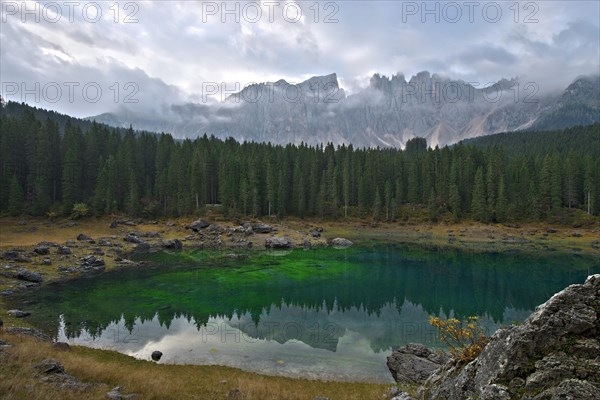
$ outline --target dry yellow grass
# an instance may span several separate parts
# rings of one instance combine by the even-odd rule
[[[107,391],[116,386],[125,386],[125,393],[140,393],[143,399],[227,399],[230,391],[237,388],[246,400],[295,399],[313,399],[318,396],[334,399],[362,400],[381,399],[388,385],[360,383],[327,382],[264,376],[224,367],[161,365],[135,359],[118,353],[81,347],[73,347],[68,351],[57,350],[49,343],[39,342],[29,337],[4,335],[4,339],[16,346],[0,351],[0,399],[104,399]],[[54,358],[64,365],[66,372],[83,382],[96,384],[83,393],[60,388],[41,381],[31,366],[47,358]]]

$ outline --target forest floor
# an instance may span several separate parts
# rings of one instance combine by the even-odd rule
[[[250,241],[254,249],[263,249],[266,237],[285,236],[297,246],[306,245],[306,240],[313,246],[324,246],[335,237],[343,237],[362,245],[381,243],[407,243],[430,247],[442,247],[487,252],[519,251],[528,252],[573,253],[600,257],[600,219],[584,226],[557,226],[540,223],[503,225],[466,222],[457,224],[399,223],[379,223],[358,219],[335,221],[290,218],[282,220],[266,218],[261,221],[277,228],[275,233],[247,235],[233,230],[240,224],[215,215],[206,218],[224,230],[204,240],[188,228],[193,218],[152,221],[123,220],[114,228],[109,227],[115,218],[89,218],[76,221],[0,217],[0,256],[11,250],[17,250],[29,258],[30,262],[18,263],[4,259],[0,265],[0,291],[22,290],[23,281],[15,279],[15,272],[22,267],[42,275],[45,283],[80,276],[81,272],[67,273],[56,267],[77,265],[84,256],[94,254],[105,261],[105,271],[130,265],[125,258],[135,248],[135,244],[122,240],[127,233],[134,232],[141,237],[147,234],[152,247],[158,247],[163,240],[181,239],[184,249],[214,244],[215,237],[226,248],[247,247]],[[71,387],[40,379],[31,366],[45,358],[55,358],[79,381],[93,384],[85,389],[85,398],[103,398],[113,386],[126,386],[126,392],[142,393],[142,398],[186,398],[215,399],[239,398],[234,389],[239,389],[245,399],[312,399],[316,397],[354,399],[381,399],[388,385],[362,383],[328,382],[264,376],[229,368],[219,367],[160,365],[111,352],[74,346],[64,353],[47,343],[38,343],[31,338],[0,332],[0,339],[11,343],[11,347],[0,347],[0,398],[47,398],[48,393],[55,393],[57,398],[81,398],[81,393]],[[0,295],[0,319],[4,320],[4,329],[12,327],[29,327],[26,319],[8,316],[4,296]],[[52,245],[49,254],[36,254],[32,251],[41,241],[69,246],[73,254],[60,256]],[[88,235],[94,242],[75,240],[80,233]],[[323,231],[319,239],[310,235],[321,227]],[[100,239],[113,244],[100,248]]]

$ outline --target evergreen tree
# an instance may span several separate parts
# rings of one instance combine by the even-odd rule
[[[23,191],[21,186],[18,181],[16,175],[12,175],[9,191],[8,210],[11,215],[14,216],[20,215],[23,209],[24,197]]]
[[[498,222],[502,222],[506,221],[507,217],[508,207],[508,201],[506,193],[506,188],[505,181],[503,176],[501,176],[499,182],[496,204],[495,208],[496,210],[496,215]]]
[[[392,215],[393,211],[392,190],[391,184],[390,181],[386,181],[384,192],[385,205],[386,217],[386,221],[390,221],[393,217]]]
[[[433,188],[432,187],[429,191],[429,196],[427,204],[427,208],[428,214],[430,221],[435,222],[437,221],[438,217],[438,205],[437,205],[435,192]]]
[[[450,211],[455,221],[468,216],[484,222],[565,217],[574,213],[560,213],[563,207],[582,210],[598,216],[600,209],[600,124],[557,131],[510,133],[486,136],[450,147],[428,149],[424,138],[413,139],[405,149],[355,149],[351,146],[279,146],[203,136],[194,140],[175,140],[168,134],[158,135],[83,121],[10,102],[0,112],[0,213],[26,213],[41,215],[60,206],[69,215],[75,203],[90,203],[95,215],[122,212],[133,214],[175,216],[201,212],[206,205],[221,205],[223,211],[255,215],[271,214],[335,218],[342,214],[348,219],[356,209],[359,215],[388,220],[396,219],[401,208],[406,210],[404,218],[410,217],[410,209],[401,205],[411,202],[414,215],[419,204],[425,204],[433,220],[443,211]]]
[[[240,202],[241,206],[241,210],[244,216],[246,216],[249,208],[250,193],[250,189],[249,189],[247,180],[245,176],[243,176],[240,181],[239,192]]]
[[[373,218],[376,222],[381,220],[381,215],[382,203],[379,188],[378,186],[375,191],[374,200],[372,208],[373,212]]]
[[[487,201],[486,197],[484,180],[483,175],[483,169],[479,167],[475,175],[475,180],[472,197],[472,215],[475,220],[480,221],[486,221],[488,216],[487,213]]]
[[[81,140],[81,134],[77,128],[68,125],[65,130],[64,140],[63,138],[65,153],[63,163],[62,185],[63,201],[63,213],[70,214],[74,204],[80,200],[82,180]]]
[[[449,201],[450,209],[452,213],[455,222],[460,220],[462,214],[461,203],[460,195],[458,187],[454,182],[450,186]]]
[[[131,171],[129,179],[129,186],[127,204],[127,210],[129,214],[133,216],[137,216],[140,210],[139,203],[139,190],[138,186],[137,179],[133,171]]]

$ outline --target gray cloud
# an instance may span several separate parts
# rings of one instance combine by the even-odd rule
[[[293,23],[283,18],[283,0],[275,10],[273,21],[269,21],[266,6],[259,21],[251,22],[241,14],[239,24],[228,14],[226,23],[221,22],[221,12],[209,17],[202,12],[208,3],[196,1],[135,1],[137,23],[123,23],[123,19],[134,9],[120,9],[119,21],[115,24],[109,2],[102,3],[103,18],[95,23],[86,22],[79,8],[72,24],[64,18],[54,24],[45,20],[21,22],[20,15],[4,15],[0,37],[1,81],[24,83],[31,88],[37,81],[43,85],[49,82],[97,82],[103,89],[103,97],[96,103],[77,101],[43,102],[37,105],[80,116],[97,114],[121,107],[142,109],[155,112],[169,105],[199,100],[208,83],[244,86],[251,82],[277,81],[300,82],[311,76],[337,73],[343,86],[351,93],[368,84],[370,75],[376,71],[389,76],[398,72],[409,76],[426,69],[452,78],[484,83],[517,76],[537,82],[544,91],[562,88],[578,75],[597,73],[600,63],[600,29],[597,18],[600,11],[600,2],[537,2],[536,23],[524,23],[529,11],[522,2],[517,23],[508,3],[502,3],[502,18],[494,22],[487,21],[481,14],[484,3],[474,12],[474,21],[469,21],[465,8],[460,22],[451,23],[442,14],[438,23],[430,15],[423,23],[420,14],[406,16],[403,12],[407,2],[373,1],[333,2],[286,2],[300,6],[304,18]],[[139,89],[136,97],[140,103],[122,103],[127,92],[123,86],[129,82],[135,83]],[[119,101],[115,102],[110,88],[116,81],[120,86]],[[324,23],[327,16],[338,22]],[[239,2],[242,11],[248,2]]]

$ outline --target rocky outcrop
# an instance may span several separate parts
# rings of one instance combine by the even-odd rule
[[[395,381],[399,383],[420,384],[424,383],[436,370],[449,361],[449,357],[441,351],[436,352],[432,351],[421,344],[414,343],[410,343],[394,351],[387,359],[387,365]]]
[[[542,400],[567,399],[600,399],[600,274],[589,276],[584,284],[570,286],[555,295],[535,310],[522,325],[497,330],[479,356],[467,365],[450,362],[429,378],[419,392],[421,399],[454,399],[459,400],[470,398],[507,400],[512,399]]]

